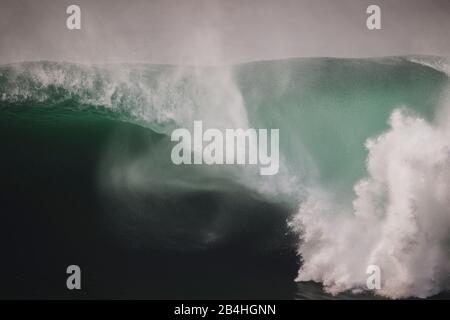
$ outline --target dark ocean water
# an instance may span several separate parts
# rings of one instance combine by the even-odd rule
[[[372,299],[374,295],[343,293],[335,296],[325,293],[321,285],[313,282],[295,283],[302,259],[297,254],[299,239],[286,223],[297,211],[298,199],[281,189],[264,193],[255,187],[259,182],[239,173],[173,165],[170,161],[170,152],[173,145],[168,134],[172,128],[194,119],[231,121],[241,110],[231,108],[225,112],[222,105],[213,105],[215,113],[201,106],[227,97],[232,105],[243,103],[246,107],[246,121],[259,128],[278,127],[281,133],[281,152],[288,160],[287,171],[295,170],[306,182],[315,179],[334,188],[341,196],[364,174],[367,151],[363,146],[367,138],[386,129],[386,122],[392,109],[400,105],[407,105],[427,119],[433,117],[439,94],[448,83],[448,77],[430,68],[402,60],[375,61],[312,60],[243,65],[236,71],[234,83],[242,94],[242,101],[235,97],[235,87],[228,84],[229,79],[212,75],[212,84],[204,85],[182,77],[175,84],[166,79],[167,66],[132,67],[128,75],[129,86],[112,82],[117,74],[100,69],[46,62],[1,67],[0,74],[0,249],[2,253],[0,298],[173,298]],[[66,266],[78,264],[82,271],[82,291],[66,290]],[[310,158],[301,158],[306,149]],[[436,298],[448,298],[448,294],[441,294]],[[216,83],[224,85],[215,92]],[[146,93],[144,84],[153,89]]]
[[[97,177],[100,160],[111,136],[119,126],[124,135],[132,137],[135,150],[141,148],[151,139],[166,139],[144,128],[99,118],[95,116],[65,119],[63,113],[57,122],[50,118],[56,114],[54,110],[39,110],[39,116],[29,109],[13,110],[2,108],[0,126],[2,156],[0,160],[0,190],[2,219],[0,236],[3,255],[1,298],[231,298],[292,298],[297,290],[293,280],[298,268],[293,236],[288,236],[285,221],[288,211],[255,197],[251,192],[234,188],[235,192],[197,191],[178,193],[145,195],[145,212],[149,217],[135,216],[124,219],[121,215],[127,208],[121,208],[101,190]],[[201,245],[196,235],[209,225],[219,210],[234,216],[233,221],[224,221],[223,228],[232,228],[224,238],[211,245]],[[79,292],[70,292],[65,288],[66,266],[77,263],[82,269],[83,289]],[[137,152],[124,149],[123,153]],[[137,214],[132,209],[127,214]]]

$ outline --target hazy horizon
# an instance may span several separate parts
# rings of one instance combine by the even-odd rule
[[[254,0],[242,1],[200,0],[146,1],[100,0],[96,1],[44,0],[38,2],[29,0],[0,0],[0,64],[42,60],[100,64],[123,63],[187,64],[235,64],[254,61],[309,57],[361,58],[370,57],[416,55],[450,56],[450,44],[448,40],[450,0],[399,0],[393,1],[343,0],[338,2],[329,0],[284,0],[280,1]],[[382,30],[367,30],[366,25],[366,9],[371,3],[381,6]],[[81,7],[82,30],[67,30],[66,25],[66,7],[74,3]]]

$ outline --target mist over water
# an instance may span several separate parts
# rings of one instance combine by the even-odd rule
[[[1,66],[0,71],[0,110],[23,120],[42,119],[44,128],[54,122],[81,124],[90,121],[113,128],[113,133],[103,142],[95,173],[96,193],[102,204],[104,218],[127,243],[180,252],[202,252],[244,243],[247,252],[257,252],[270,259],[289,245],[297,246],[300,268],[297,280],[321,282],[329,293],[365,290],[367,265],[375,264],[381,267],[382,287],[376,294],[392,298],[415,296],[428,297],[448,289],[449,259],[448,253],[450,176],[448,78],[434,58],[425,58],[424,64],[399,57],[374,59],[294,59],[212,67],[133,64],[91,66],[50,62],[36,62]],[[261,177],[256,168],[248,166],[176,166],[170,162],[170,132],[179,127],[191,129],[195,120],[202,120],[208,128],[280,128],[280,171],[276,176]],[[61,131],[60,135],[73,139],[70,132]],[[295,238],[285,235],[289,228],[294,232]]]
[[[61,285],[61,270],[75,261],[84,268],[82,298],[325,298],[381,298],[429,297],[450,290],[450,43],[448,39],[450,4],[449,0],[376,0],[381,9],[381,30],[368,30],[365,24],[370,1],[292,0],[133,0],[77,0],[81,10],[81,30],[66,29],[68,1],[54,0],[0,0],[0,200],[1,204],[0,247],[4,257],[0,297],[39,298],[75,297]],[[280,171],[274,176],[261,176],[257,165],[175,165],[171,160],[173,130],[184,127],[192,133],[195,121],[202,121],[203,129],[280,129]],[[368,265],[381,267],[381,290],[367,291]],[[184,146],[191,155],[199,150]]]

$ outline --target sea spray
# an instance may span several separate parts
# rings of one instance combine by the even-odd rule
[[[238,239],[251,239],[253,251],[278,250],[285,239],[284,228],[271,226],[285,224],[286,210],[279,210],[281,199],[293,206],[300,202],[300,212],[291,221],[291,225],[303,238],[299,250],[303,264],[299,279],[323,282],[330,292],[365,289],[368,265],[380,265],[382,280],[380,294],[392,297],[432,295],[445,288],[448,260],[443,246],[446,224],[443,208],[447,205],[446,163],[445,152],[449,122],[445,116],[449,111],[436,110],[440,93],[448,88],[448,76],[438,69],[399,57],[374,59],[296,59],[251,63],[229,67],[192,67],[141,65],[88,66],[51,62],[31,62],[0,67],[0,106],[5,115],[4,129],[16,125],[27,128],[27,121],[45,118],[43,129],[50,127],[49,121],[62,130],[46,136],[48,140],[72,141],[83,135],[78,132],[67,138],[66,126],[77,122],[86,134],[107,123],[113,132],[94,158],[96,191],[105,209],[104,214],[131,243],[137,238],[145,242],[178,250],[211,248]],[[174,166],[170,160],[170,132],[179,127],[189,128],[197,118],[213,128],[280,128],[280,170],[277,175],[262,177],[250,166]],[[79,162],[81,173],[85,170],[78,158],[71,156],[71,171]],[[404,104],[408,110],[391,111]],[[76,147],[89,145],[90,138]],[[371,141],[364,150],[364,143],[370,136]]]
[[[434,125],[406,110],[394,110],[390,118],[388,131],[367,141],[366,146],[369,152],[367,160],[368,177],[361,180],[355,185],[355,199],[348,213],[337,206],[331,196],[311,190],[307,200],[300,205],[299,212],[290,223],[291,227],[300,234],[301,240],[298,251],[303,262],[297,280],[322,282],[327,290],[333,294],[350,290],[366,290],[366,268],[370,265],[380,266],[383,286],[374,293],[393,298],[415,297],[428,297],[448,288],[450,271],[450,132],[448,124]]]

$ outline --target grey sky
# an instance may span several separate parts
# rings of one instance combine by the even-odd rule
[[[229,63],[241,61],[313,56],[360,57],[412,54],[426,54],[450,56],[450,0],[222,0],[76,0],[0,0],[0,63],[28,60],[58,60],[101,63],[129,62],[180,63]],[[66,7],[71,4],[79,4],[82,10],[82,31],[66,30]],[[379,4],[382,11],[382,30],[370,31],[366,29],[366,9],[369,4]]]

